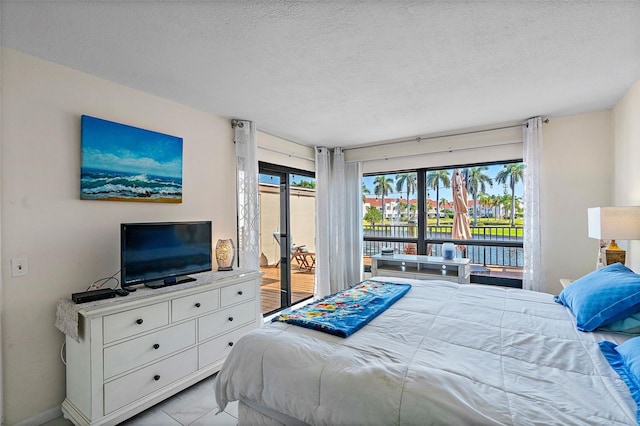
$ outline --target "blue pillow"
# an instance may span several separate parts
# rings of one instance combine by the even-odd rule
[[[598,331],[614,332],[628,334],[640,334],[640,313],[636,313],[627,317],[613,322],[604,326],[598,328]]]
[[[569,307],[576,318],[576,327],[582,331],[593,331],[597,328],[625,318],[632,314],[640,312],[640,275],[636,274],[621,263],[616,263],[599,269],[578,279],[564,289],[559,295],[555,296],[554,301]]]
[[[638,408],[636,414],[638,423],[640,424],[640,337],[635,337],[619,345],[608,341],[603,341],[599,342],[600,349],[609,364],[625,383],[628,387],[635,402]]]

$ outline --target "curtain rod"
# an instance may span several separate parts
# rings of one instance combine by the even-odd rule
[[[382,158],[373,159],[359,160],[364,163],[378,161],[411,157],[422,156],[429,156],[438,154],[458,152],[496,147],[506,146],[513,145],[521,145],[523,142],[509,142],[505,143],[499,143],[490,145],[486,145],[475,147],[471,147],[455,149],[455,148],[423,153],[416,154],[414,153],[410,154],[406,154],[391,156],[386,156]],[[510,126],[513,127],[518,127],[516,126]]]
[[[259,150],[263,150],[290,157],[304,160],[309,161],[315,161],[315,155],[313,158],[305,157],[304,156],[293,153],[289,153],[270,148],[257,146]]]
[[[365,144],[348,148],[343,148],[346,150],[350,150],[367,148],[398,143],[413,142],[419,142],[427,140],[437,139],[451,137],[462,136],[472,134],[506,129],[520,127],[528,127],[528,122],[525,123],[513,125],[469,131],[435,136],[419,136],[412,138],[382,142],[370,144]],[[545,124],[549,123],[549,118],[543,119],[541,120]]]
[[[236,126],[242,128],[244,127],[244,121],[248,121],[247,120],[233,119],[232,118],[231,123],[232,128],[235,128]]]

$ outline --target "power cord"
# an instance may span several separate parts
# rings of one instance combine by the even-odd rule
[[[102,288],[106,283],[112,280],[116,282],[114,289],[117,288],[120,284],[119,280],[115,276],[120,273],[121,270],[119,270],[111,276],[105,278],[101,278],[93,282],[87,287],[86,291],[95,290]]]
[[[63,364],[66,366],[66,360],[63,354],[66,343],[66,340],[64,340],[61,347],[60,352],[60,356]]]

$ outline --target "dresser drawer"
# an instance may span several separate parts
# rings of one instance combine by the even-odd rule
[[[177,380],[197,370],[197,349],[193,348],[184,352],[177,354],[172,357],[146,367],[104,385],[105,416],[106,415],[155,391],[163,387],[171,384]]]
[[[163,302],[134,309],[103,317],[103,342],[106,344],[127,337],[151,330],[169,324],[169,315],[168,302]]]
[[[104,378],[108,379],[116,375],[154,361],[162,357],[186,348],[196,343],[196,328],[195,319],[154,333],[145,335],[104,349]]]
[[[212,290],[172,300],[171,302],[172,322],[176,322],[185,319],[191,318],[203,313],[217,309],[219,306],[219,289],[214,289]]]
[[[257,327],[255,324],[251,324],[218,337],[201,344],[198,348],[199,359],[199,368],[202,368],[214,362],[227,357],[233,346],[241,337]]]
[[[198,332],[199,342],[217,335],[221,334],[245,324],[256,320],[256,309],[255,300],[250,301],[198,318]]]
[[[221,288],[220,301],[220,306],[224,307],[247,300],[254,299],[256,295],[255,292],[256,286],[253,280],[247,282],[243,282]]]

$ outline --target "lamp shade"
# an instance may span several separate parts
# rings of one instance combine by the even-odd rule
[[[593,238],[607,240],[640,240],[640,206],[632,206],[630,207],[602,207],[588,208],[588,237]]]

